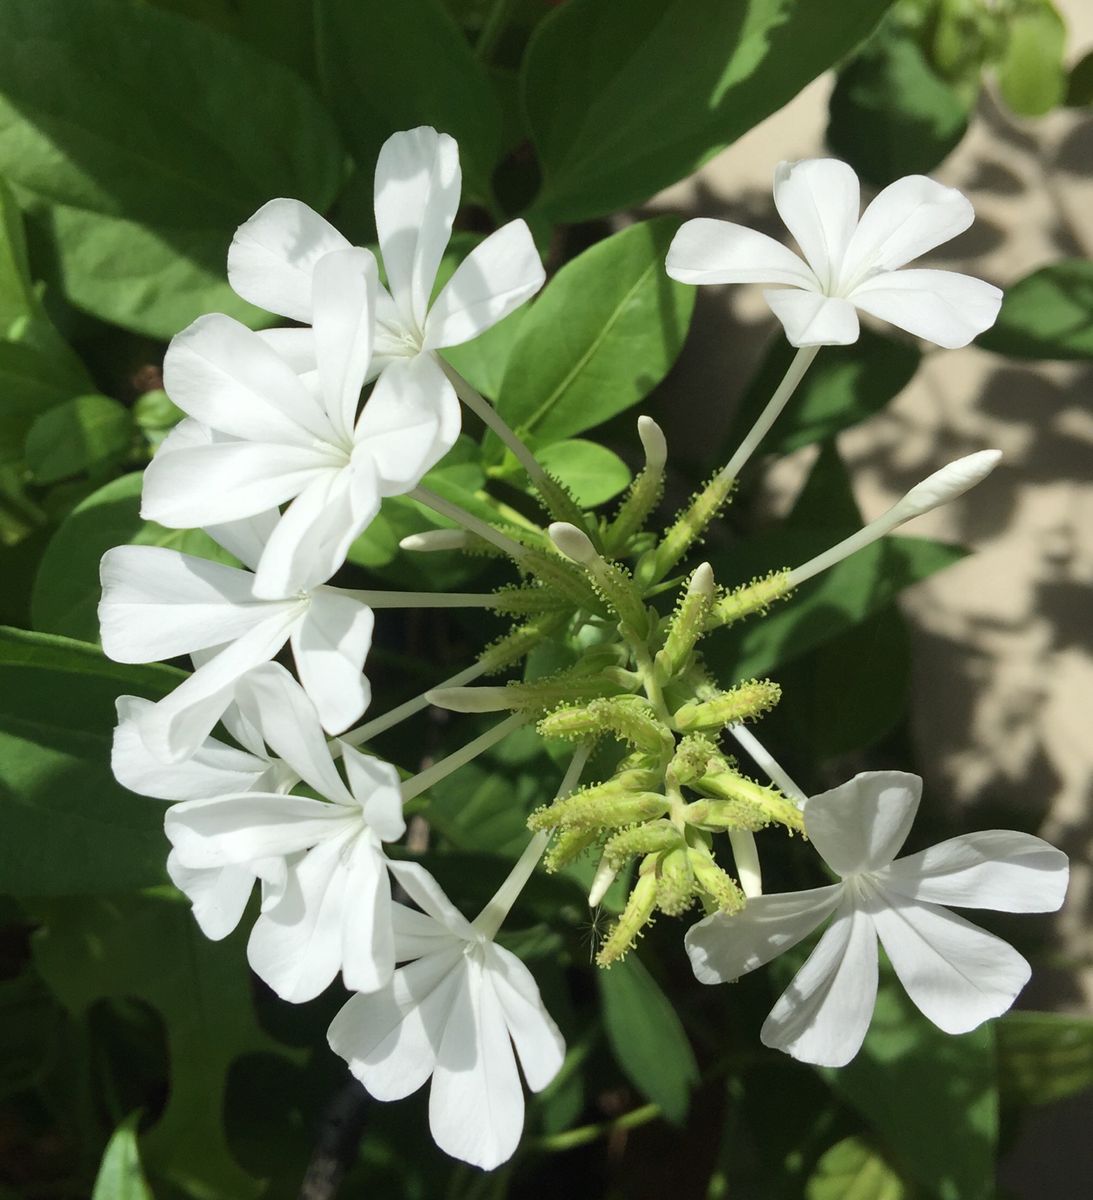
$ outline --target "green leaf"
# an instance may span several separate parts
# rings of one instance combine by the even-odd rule
[[[95,1182],[91,1200],[155,1200],[144,1175],[141,1164],[137,1136],[140,1115],[139,1111],[131,1114],[117,1127],[106,1148]]]
[[[996,1023],[999,1081],[1003,1102],[1011,1106],[1048,1104],[1093,1088],[1093,1019],[1066,1014],[1017,1011],[1008,1014]]]
[[[50,540],[35,579],[31,600],[32,617],[35,628],[92,643],[98,641],[99,631],[96,611],[100,595],[99,561],[108,548],[124,544],[158,545],[225,562],[235,561],[202,531],[168,529],[139,518],[142,473],[137,472],[115,479],[87,497],[68,514]]]
[[[1067,89],[1067,75],[1064,63],[1066,28],[1061,16],[1049,0],[1021,0],[1014,11],[1007,15],[1005,50],[997,68],[999,88],[1006,103],[1015,113],[1024,116],[1041,116],[1063,102]]]
[[[501,151],[502,120],[498,98],[484,65],[475,57],[463,34],[438,0],[399,0],[399,4],[362,4],[357,0],[316,0],[316,21],[321,84],[333,112],[337,115],[356,162],[370,178],[380,146],[394,131],[427,124],[453,136],[459,142],[461,165],[474,193],[488,199],[491,175]]]
[[[832,1146],[822,1155],[806,1185],[805,1200],[908,1200],[909,1192],[901,1179],[878,1153],[862,1138],[848,1137]]]
[[[28,434],[26,448],[26,463],[37,482],[49,484],[97,468],[101,469],[124,455],[132,443],[133,423],[129,411],[116,401],[100,395],[79,396],[53,408],[37,417]]]
[[[1087,359],[1093,357],[1093,263],[1078,259],[1060,261],[1035,271],[1007,290],[999,316],[993,328],[980,336],[976,343],[987,349],[1013,357],[1035,359]]]
[[[1069,107],[1084,107],[1093,104],[1093,51],[1088,51],[1072,68],[1069,75],[1065,102]]]
[[[592,508],[604,503],[624,490],[632,479],[630,470],[619,456],[604,446],[582,439],[567,439],[535,450],[535,456],[543,467],[568,487],[582,507]]]
[[[39,315],[40,307],[31,282],[21,215],[8,187],[0,177],[0,338],[14,338],[33,320]]]
[[[51,408],[88,390],[88,381],[68,360],[28,343],[0,340],[0,463],[21,461],[28,432],[37,417]]]
[[[822,1071],[835,1090],[851,1103],[872,1126],[903,1172],[923,1185],[937,1200],[987,1200],[994,1195],[994,1169],[998,1130],[998,1095],[995,1085],[994,1033],[990,1024],[958,1037],[941,1032],[916,1010],[890,972],[885,970],[870,1031],[858,1056],[844,1069]]]
[[[111,892],[162,883],[166,853],[162,830],[162,804],[129,794],[114,779],[109,766],[117,696],[126,692],[158,700],[186,677],[180,672],[164,666],[135,666],[112,663],[95,647],[60,637],[0,627],[0,891],[19,896],[59,896]]]
[[[57,1060],[60,1010],[36,973],[29,970],[13,979],[0,980],[0,1099],[6,1099],[34,1085]]]
[[[251,984],[245,956],[246,931],[241,929],[222,942],[210,942],[200,931],[183,899],[165,888],[138,896],[85,898],[36,902],[33,910],[45,926],[34,938],[35,963],[67,1009],[79,1015],[100,998],[125,997],[143,1000],[159,1012],[165,1025],[171,1074],[166,1108],[156,1126],[143,1138],[144,1159],[152,1174],[164,1177],[187,1194],[215,1200],[246,1200],[261,1193],[259,1182],[244,1172],[230,1155],[224,1129],[224,1094],[230,1066],[238,1056],[254,1053],[287,1054],[258,1025],[251,1004]]]
[[[636,955],[632,953],[623,960],[595,974],[600,990],[605,1028],[614,1056],[630,1082],[647,1098],[660,1106],[668,1120],[681,1124],[687,1114],[691,1089],[698,1079],[698,1070],[689,1041],[673,1006]]]
[[[864,179],[879,187],[910,173],[927,173],[936,168],[964,136],[978,91],[978,70],[972,87],[957,88],[933,70],[913,33],[894,21],[888,21],[874,38],[840,70],[830,102],[830,118],[827,134],[828,145],[837,155],[850,163]]]
[[[527,50],[523,70],[524,103],[543,172],[543,188],[533,208],[538,216],[555,221],[578,221],[635,204],[686,175],[780,107],[862,40],[887,8],[891,0],[845,0],[836,9],[807,0],[752,0],[730,4],[722,0],[569,0],[540,25]]]
[[[809,370],[784,413],[761,444],[760,454],[786,454],[799,447],[825,440],[876,413],[903,390],[915,374],[922,355],[914,346],[863,329],[857,344],[845,347],[827,347]],[[760,415],[782,379],[795,353],[785,340],[778,337],[749,385],[720,458],[727,459]]]
[[[694,289],[671,281],[664,271],[664,257],[679,222],[673,218],[661,218],[630,227],[594,245],[559,271],[529,310],[507,363],[497,409],[520,435],[540,443],[567,438],[604,421],[643,399],[670,369],[683,345],[694,304]]]
[[[141,334],[166,340],[199,316],[210,311],[223,312],[257,329],[276,319],[242,300],[229,286],[226,276],[226,254],[234,226],[226,224],[221,229],[155,228],[133,221],[57,204],[41,216],[37,223],[51,243],[54,276],[69,302],[88,313]]]

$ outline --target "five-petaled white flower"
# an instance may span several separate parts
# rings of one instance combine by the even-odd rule
[[[730,222],[700,218],[685,222],[672,242],[666,262],[669,276],[691,284],[760,283],[776,285],[763,293],[794,347],[851,344],[859,337],[858,308],[948,349],[964,346],[994,323],[1001,303],[1001,291],[989,283],[953,271],[898,268],[968,229],[975,217],[971,204],[960,192],[920,175],[906,176],[882,190],[859,218],[859,183],[853,169],[838,160],[820,159],[780,164],[775,172],[774,199],[780,216],[796,240],[805,258],[760,232]]]
[[[348,1062],[350,1070],[375,1099],[390,1101],[408,1096],[432,1077],[429,1101],[430,1128],[437,1145],[448,1154],[488,1170],[506,1161],[516,1149],[523,1128],[524,1099],[516,1064],[517,1055],[529,1088],[537,1093],[547,1086],[561,1067],[565,1051],[563,1038],[545,1009],[533,976],[514,954],[492,942],[498,921],[489,906],[474,923],[466,921],[423,867],[407,863],[390,864],[400,886],[423,911],[394,906],[395,955],[402,965],[384,990],[352,997],[335,1017],[328,1034],[331,1047]]]
[[[302,683],[328,732],[341,733],[364,712],[372,695],[362,667],[371,644],[374,621],[372,610],[352,595],[327,586],[316,586],[308,592],[268,599],[255,596],[254,573],[163,547],[131,545],[112,548],[102,558],[99,615],[103,648],[108,657],[121,662],[150,662],[186,654],[200,655],[201,666],[173,692],[140,715],[137,726],[150,751],[169,763],[191,755],[209,734],[233,698],[237,681],[249,670],[269,660],[289,641]],[[253,570],[277,520],[276,511],[249,520],[208,529],[210,535]]]
[[[710,984],[733,980],[801,941],[832,913],[835,917],[762,1026],[761,1041],[801,1060],[831,1067],[846,1065],[860,1049],[872,1017],[878,982],[878,936],[901,983],[916,1006],[946,1033],[963,1033],[1006,1011],[1030,976],[1029,963],[1007,943],[948,911],[943,905],[1021,912],[1052,912],[1062,904],[1068,879],[1067,857],[1037,837],[1012,831],[987,831],[957,837],[893,862],[911,827],[921,796],[921,779],[908,773],[886,771],[863,774],[804,803],[804,822],[810,840],[841,883],[807,891],[756,897],[737,915],[714,914],[691,927],[684,941],[697,979]]]
[[[527,224],[521,218],[507,223],[476,246],[430,303],[437,275],[451,233],[462,190],[457,142],[428,126],[393,134],[381,148],[375,171],[374,206],[379,245],[390,290],[378,288],[372,372],[430,399],[440,417],[443,440],[451,446],[460,428],[459,404],[435,352],[467,342],[485,331],[538,291],[546,277]],[[326,256],[349,248],[349,242],[322,217],[300,201],[280,198],[269,202],[237,230],[228,255],[228,278],[238,295],[271,312],[312,325],[317,318],[317,270]],[[308,330],[277,331],[282,341],[293,340],[306,361]]]
[[[386,985],[395,967],[390,885],[382,843],[400,838],[405,830],[398,773],[394,767],[344,744],[340,746],[348,784],[341,779],[313,706],[289,674],[274,663],[253,670],[239,701],[269,747],[322,799],[253,790],[175,804],[165,814],[165,829],[182,866],[201,869],[260,863],[271,858],[286,858],[286,879],[281,897],[258,916],[248,943],[248,960],[255,971],[280,997],[297,1003],[316,997],[341,971],[347,987],[367,992]]]

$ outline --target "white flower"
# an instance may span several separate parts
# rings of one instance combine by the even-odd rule
[[[859,218],[859,184],[853,169],[838,160],[816,159],[778,165],[773,193],[779,214],[803,252],[804,258],[762,233],[732,223],[710,219],[689,220],[679,229],[667,256],[667,274],[687,284],[766,283],[781,286],[764,290],[764,296],[794,346],[851,344],[859,337],[858,308],[948,349],[964,346],[994,323],[1001,303],[1002,291],[983,281],[947,270],[897,269],[969,228],[974,218],[972,206],[961,193],[920,175],[906,176],[883,189]]]
[[[352,997],[336,1016],[327,1034],[332,1049],[347,1060],[351,1072],[377,1100],[390,1101],[408,1096],[432,1077],[429,1101],[430,1128],[437,1145],[448,1154],[487,1170],[505,1162],[515,1150],[523,1129],[524,1099],[516,1064],[517,1054],[528,1086],[537,1093],[547,1086],[561,1068],[565,1050],[563,1038],[545,1009],[532,974],[514,954],[492,942],[492,929],[468,922],[449,901],[432,877],[417,864],[391,863],[391,871],[422,913],[397,904],[394,909],[395,958],[403,963],[385,989]]]
[[[710,984],[736,979],[798,943],[834,913],[833,920],[762,1026],[761,1041],[799,1059],[827,1066],[844,1066],[860,1049],[872,1016],[878,982],[877,937],[910,998],[929,1019],[949,1034],[966,1032],[1007,1010],[1030,976],[1029,963],[1008,944],[948,911],[943,905],[1021,912],[1055,911],[1062,903],[1068,879],[1067,857],[1037,837],[1012,831],[987,831],[954,838],[921,852],[893,861],[913,822],[921,794],[921,779],[908,773],[886,771],[863,774],[804,803],[804,822],[809,838],[841,883],[808,891],[756,897],[736,916],[716,914],[695,924],[684,939],[697,979]]]
[[[117,699],[118,724],[114,734],[111,763],[114,776],[125,787],[137,794],[171,802],[210,798],[246,791],[288,792],[299,780],[292,768],[269,754],[260,735],[233,703],[221,718],[242,749],[210,737],[205,740],[192,757],[180,763],[166,764],[148,752],[137,726],[153,706],[150,701],[125,695]],[[184,867],[173,850],[168,856],[167,871],[173,883],[190,899],[200,930],[212,940],[221,940],[234,930],[242,916],[256,880],[261,880],[264,907],[276,902],[285,889],[286,867],[283,859],[268,859],[252,864],[197,869]]]
[[[436,351],[472,340],[527,300],[543,285],[545,274],[528,227],[520,218],[505,225],[476,246],[430,304],[430,299],[459,204],[461,180],[457,143],[450,137],[426,126],[392,135],[380,150],[375,173],[375,220],[390,291],[378,288],[372,373],[398,371],[399,378],[433,400],[450,446],[461,427],[458,401],[436,358]],[[237,294],[264,309],[308,324],[317,318],[315,275],[324,257],[349,248],[349,242],[317,213],[299,201],[278,198],[266,204],[236,232],[228,256],[228,277]],[[300,342],[306,342],[306,331],[283,331]]]
[[[249,670],[271,659],[289,641],[303,686],[318,710],[324,727],[333,734],[344,730],[363,713],[370,700],[369,682],[361,673],[371,642],[374,621],[371,609],[351,595],[325,586],[272,599],[257,597],[253,573],[163,547],[128,545],[109,549],[101,563],[102,598],[99,608],[103,650],[114,661],[143,663],[200,652],[203,662],[176,690],[139,717],[138,728],[151,753],[166,761],[178,761],[197,750],[232,700],[237,681]],[[253,569],[278,516],[274,511],[246,521],[209,529],[218,542]]]
[[[411,490],[454,441],[441,436],[441,416],[413,372],[386,372],[357,415],[371,357],[377,282],[375,260],[369,251],[351,248],[325,255],[315,266],[313,285],[313,340],[317,372],[301,374],[275,347],[292,350],[292,339],[259,335],[222,313],[201,317],[171,341],[164,363],[164,386],[174,402],[200,425],[190,422],[167,439],[145,473],[142,516],[170,527],[203,527],[250,517],[285,503],[289,504],[270,536],[256,568],[255,595],[272,599],[324,583],[343,565],[350,545],[377,512],[382,497]]]
[[[257,974],[282,998],[299,1003],[317,996],[341,971],[347,987],[368,992],[389,982],[394,966],[390,886],[382,843],[400,838],[405,830],[397,769],[343,744],[340,748],[349,786],[340,777],[313,707],[288,672],[272,664],[253,671],[239,699],[267,743],[321,799],[254,790],[175,804],[165,815],[165,830],[183,867],[205,869],[258,863],[270,858],[286,858],[287,877],[281,898],[258,917],[248,943],[248,961]]]

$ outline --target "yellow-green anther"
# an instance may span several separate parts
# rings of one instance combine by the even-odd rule
[[[656,654],[654,663],[658,678],[663,683],[685,668],[691,657],[693,649],[705,630],[707,618],[716,593],[716,585],[712,569],[708,563],[702,563],[693,572],[686,591],[670,619],[664,645]]]
[[[560,552],[584,568],[596,592],[620,621],[642,639],[647,635],[649,627],[649,615],[641,595],[629,573],[623,567],[602,557],[584,531],[569,523],[557,522],[549,527],[548,534]]]
[[[693,544],[700,539],[708,526],[721,512],[730,499],[734,484],[734,480],[717,475],[696,495],[666,532],[658,545],[641,560],[635,574],[640,585],[647,586],[665,578],[675,565],[683,559]]]
[[[764,814],[765,818],[759,825],[746,823],[730,824],[717,818],[716,814],[724,814],[727,818],[735,809],[712,810],[716,817],[708,821],[695,821],[700,824],[708,823],[727,828],[757,829],[771,823],[778,823],[793,831],[803,832],[804,826],[801,810],[776,787],[761,785],[735,771],[728,770],[709,774],[695,781],[694,788],[704,795],[715,798],[714,803],[719,801],[740,806],[740,812],[746,807]],[[698,800],[692,808],[703,802]]]
[[[671,753],[674,746],[674,739],[670,731],[657,719],[652,705],[643,697],[631,696],[619,696],[594,700],[587,705],[562,708],[543,718],[539,725],[539,731],[543,736],[571,739],[582,739],[610,733],[639,750],[656,757],[662,757]]]
[[[712,740],[700,734],[688,734],[680,740],[669,768],[679,785],[688,785],[702,776],[728,767],[728,761]]]
[[[725,593],[713,602],[706,619],[706,631],[727,626],[756,613],[765,613],[773,603],[781,599],[788,599],[791,593],[789,586],[789,568],[771,572],[771,573]]]
[[[535,618],[516,628],[487,646],[477,658],[487,674],[498,672],[523,659],[546,638],[559,630],[566,624],[569,616],[565,613],[548,613]]]
[[[599,831],[594,829],[579,829],[575,828],[558,831],[547,850],[543,860],[545,869],[552,874],[570,863],[599,840]]]
[[[625,550],[633,537],[642,529],[646,521],[659,502],[663,491],[667,446],[663,433],[658,424],[646,415],[638,418],[638,431],[645,453],[646,462],[644,468],[633,481],[615,517],[604,532],[603,543],[608,552],[617,553]]]
[[[689,851],[681,846],[659,856],[657,874],[657,907],[667,915],[677,916],[687,911],[695,902],[697,891],[696,879],[690,864]]]
[[[620,869],[633,857],[666,851],[682,844],[682,838],[679,832],[670,822],[661,820],[620,830],[609,838],[604,847],[604,858],[614,870]]]
[[[657,895],[656,859],[652,857],[644,862],[622,913],[598,953],[596,961],[599,966],[608,967],[625,956],[650,920],[656,907]]]
[[[697,884],[719,910],[729,913],[741,910],[745,905],[746,899],[741,888],[715,861],[709,851],[703,846],[693,846],[688,851],[689,863],[694,874]]]
[[[613,829],[647,821],[664,815],[668,808],[668,801],[665,796],[655,792],[620,794],[603,790],[603,784],[574,793],[568,797],[533,811],[527,821],[528,827],[536,831],[549,829],[556,826],[566,829]]]
[[[728,725],[755,718],[770,710],[778,703],[781,693],[779,685],[769,680],[752,680],[741,684],[709,700],[684,704],[674,715],[674,723],[680,731],[721,729]]]
[[[575,607],[585,609],[605,617],[609,615],[607,608],[583,572],[559,555],[529,548],[520,559],[519,565],[541,583],[563,596]]]
[[[510,585],[500,589],[493,594],[492,609],[499,613],[516,616],[537,614],[548,612],[562,611],[573,606],[571,600],[550,586],[539,584],[525,586]]]

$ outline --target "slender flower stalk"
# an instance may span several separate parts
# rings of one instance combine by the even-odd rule
[[[361,590],[346,590],[345,594],[353,597],[372,608],[444,608],[493,607],[500,601],[496,595],[488,593],[405,592],[365,589]]]
[[[800,807],[803,803],[807,795],[796,783],[744,724],[735,724],[728,727],[728,731],[738,743],[786,796],[795,801]]]
[[[417,487],[410,494],[411,498],[440,514],[456,522],[464,528],[489,542],[509,556],[518,561],[525,556],[525,549],[516,542],[456,504],[448,501],[426,488]]]
[[[402,787],[402,795],[404,803],[418,796],[502,740],[517,728],[527,723],[530,718],[527,714],[517,713],[507,718],[456,751],[405,781]]]
[[[741,889],[749,900],[762,894],[762,876],[755,834],[746,830],[729,830],[728,834],[733,853]]]

